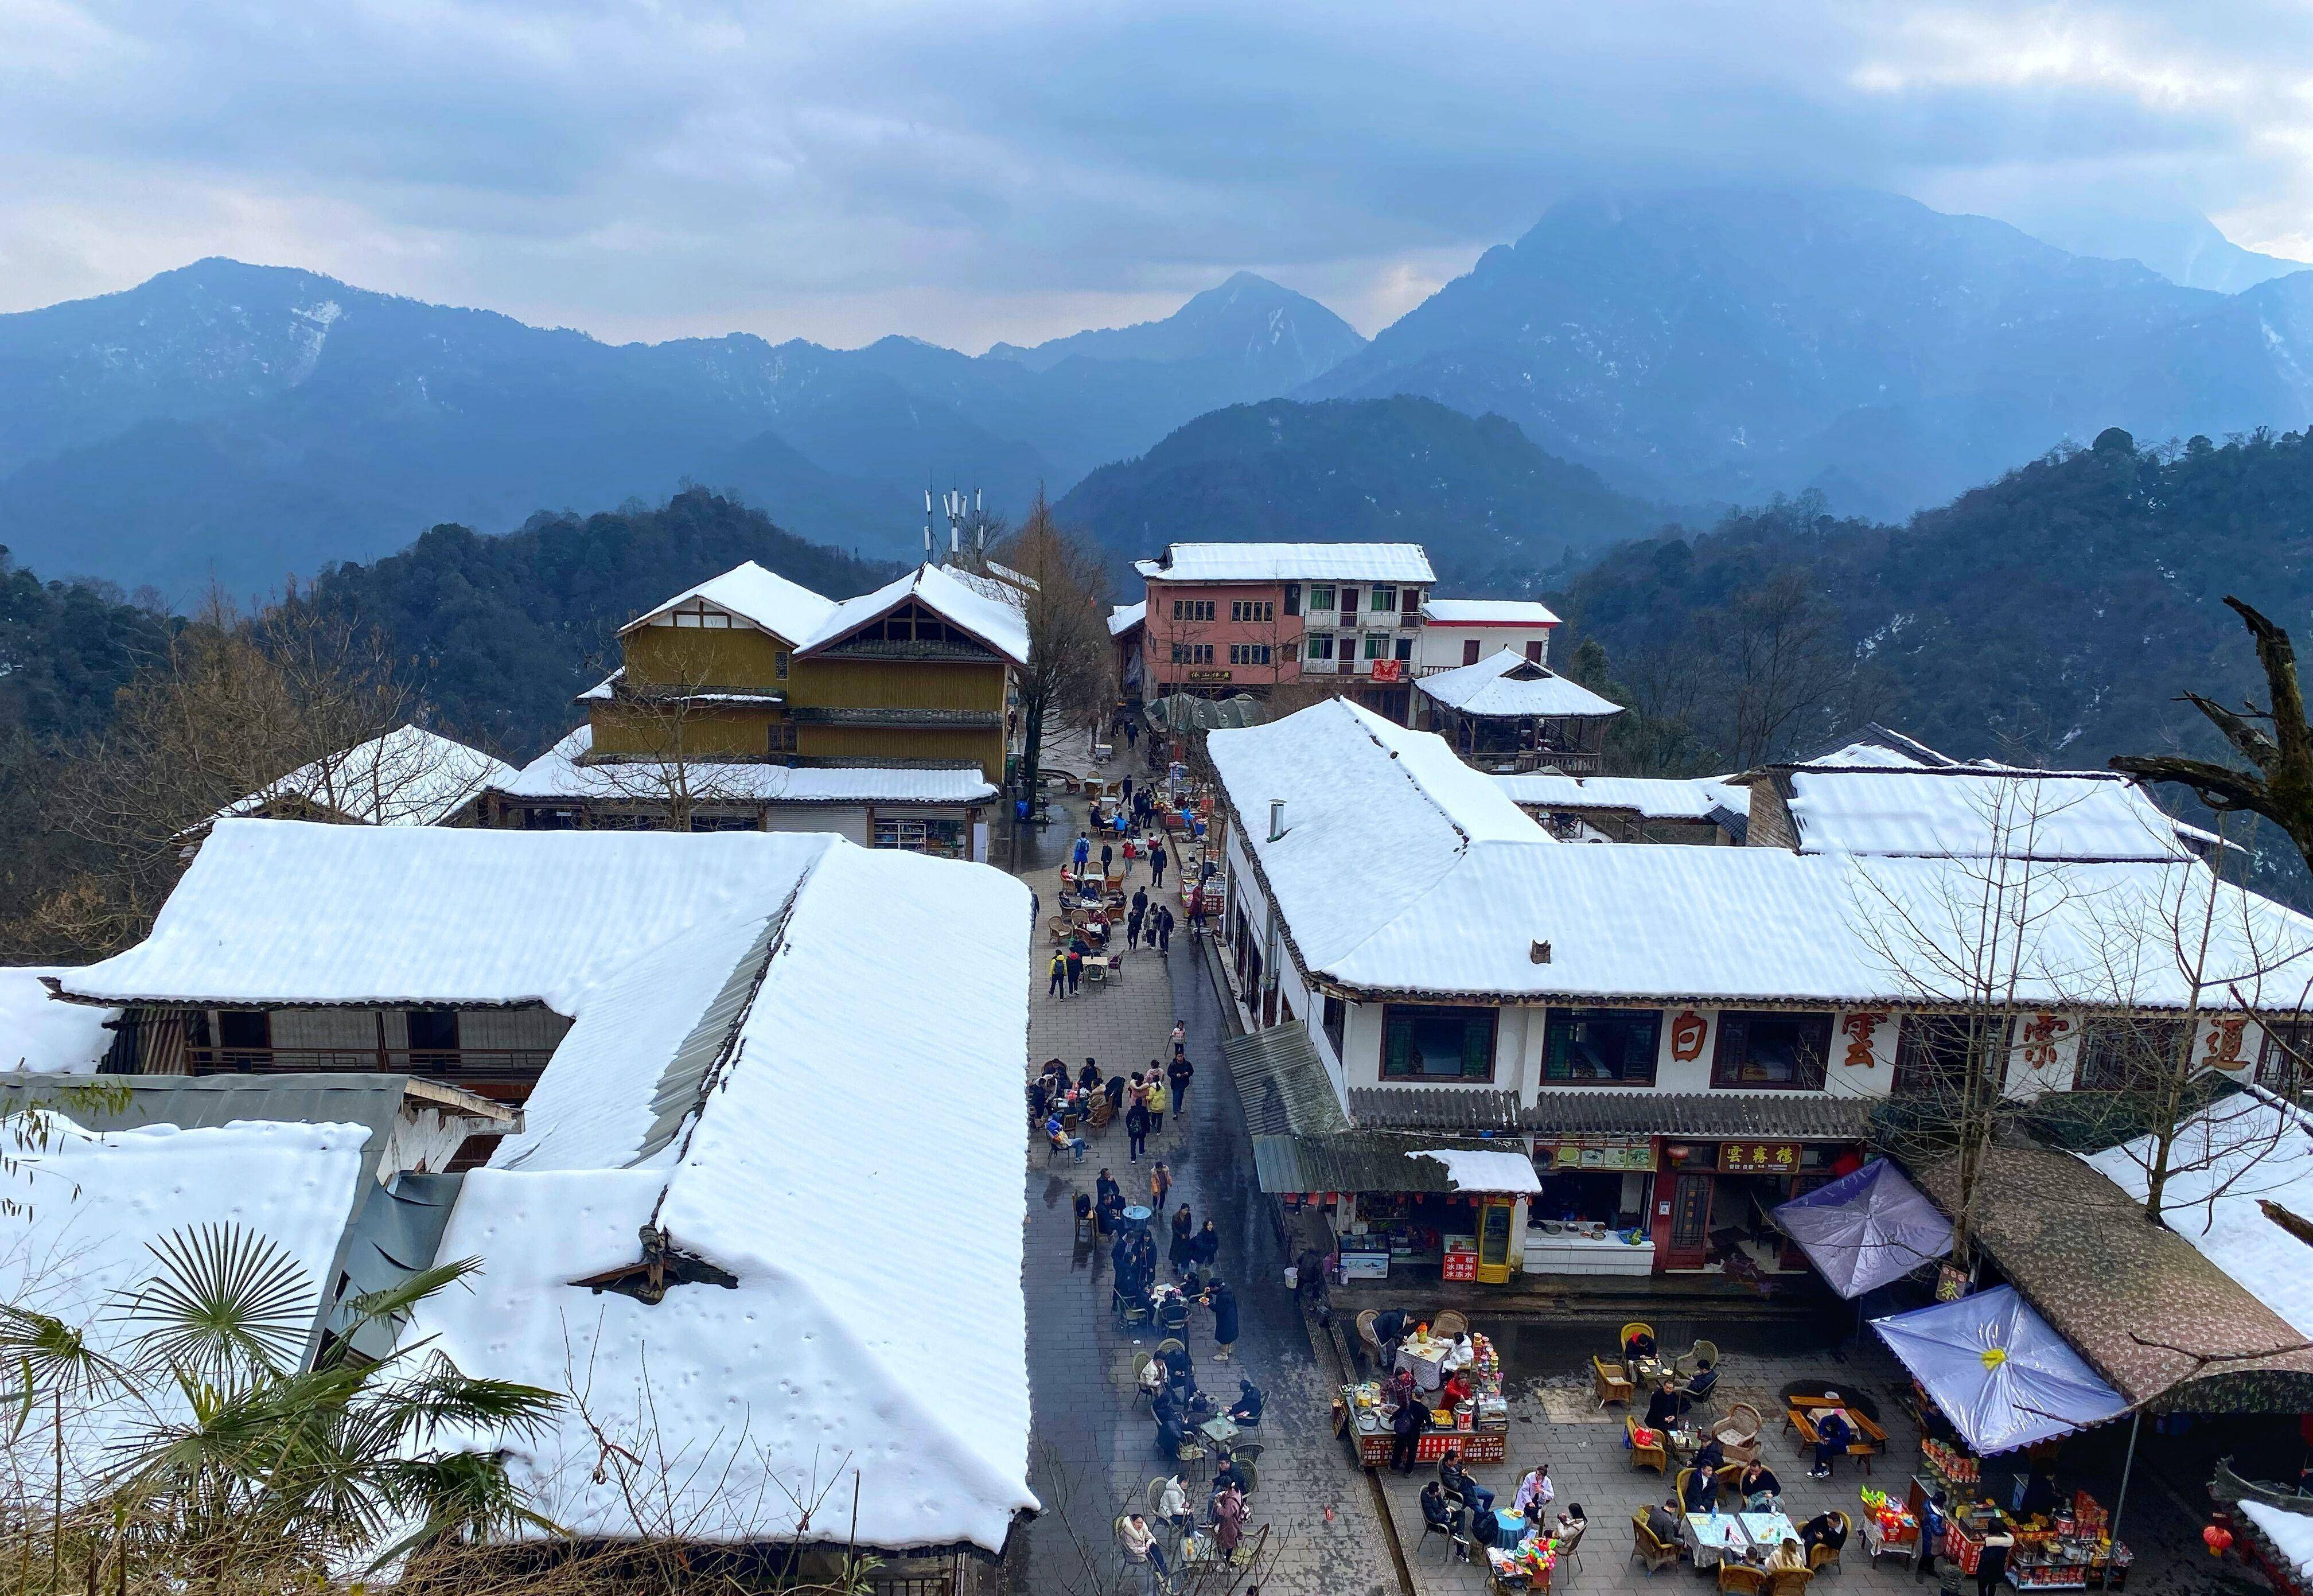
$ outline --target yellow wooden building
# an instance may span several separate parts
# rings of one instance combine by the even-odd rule
[[[621,629],[622,668],[581,698],[590,720],[492,796],[499,824],[534,827],[663,825],[678,817],[691,829],[839,830],[862,842],[982,859],[1007,751],[1007,711],[1026,653],[1025,624],[1018,610],[937,567],[923,566],[868,595],[837,603],[749,562],[675,596]]]

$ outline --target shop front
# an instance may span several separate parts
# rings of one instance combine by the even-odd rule
[[[1710,1140],[1665,1136],[1658,1139],[1650,1223],[1658,1272],[1719,1270],[1774,1274],[1805,1271],[1809,1263],[1771,1217],[1775,1207],[1861,1165],[1862,1144],[1763,1138]]]

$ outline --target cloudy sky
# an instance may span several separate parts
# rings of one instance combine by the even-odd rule
[[[1703,178],[1869,183],[2036,225],[2069,208],[2204,212],[2240,245],[2313,260],[2313,7],[2273,0],[2038,6],[1865,0],[1418,5],[1001,0],[941,5],[827,0],[814,5],[624,0],[0,0],[0,311],[115,289],[208,253],[309,268],[375,287],[627,339],[742,330],[851,345],[897,331],[972,349],[1166,313],[1187,294],[1245,267],[1319,296],[1369,333],[1577,189]]]

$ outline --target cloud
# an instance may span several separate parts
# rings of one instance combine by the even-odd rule
[[[2292,63],[2313,58],[2313,21],[2293,5],[1842,4],[1387,4],[1056,3],[753,4],[703,0],[365,0],[320,7],[268,0],[0,0],[0,309],[119,287],[204,252],[306,266],[369,286],[623,337],[743,330],[849,344],[899,330],[973,348],[1154,314],[1245,266],[1326,298],[1369,331],[1579,188],[1719,174],[1897,187],[1948,207],[1992,209],[2035,185],[2159,186],[2220,218],[2242,243],[2300,243],[2313,190],[2313,101]]]

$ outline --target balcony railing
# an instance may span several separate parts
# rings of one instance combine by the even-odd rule
[[[356,1071],[412,1074],[450,1084],[478,1082],[523,1084],[534,1082],[552,1057],[552,1048],[460,1049],[236,1047],[194,1045],[185,1048],[187,1068],[192,1074]]]

